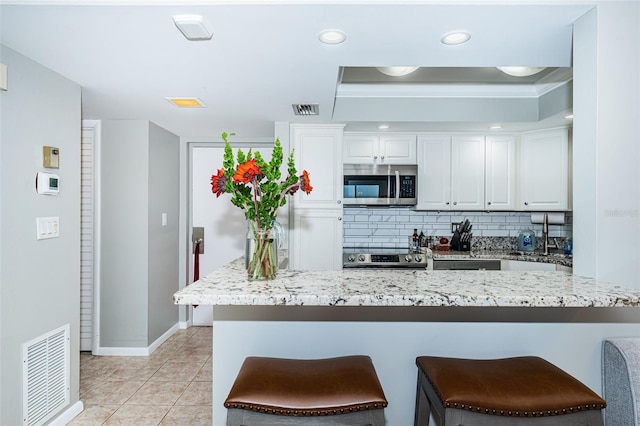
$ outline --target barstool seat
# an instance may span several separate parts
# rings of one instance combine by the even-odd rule
[[[278,425],[348,425],[359,424],[384,425],[384,409],[388,404],[370,357],[366,356],[346,356],[336,358],[312,360],[307,360],[255,357],[246,358],[224,404],[227,409],[227,426]]]
[[[433,357],[423,356],[416,359],[418,370],[418,382],[415,425],[428,425],[430,408],[441,418],[443,426],[474,425],[583,425],[595,426],[602,425],[601,411],[606,405],[605,401],[578,380],[554,365],[539,357],[517,357],[513,358],[480,360]]]

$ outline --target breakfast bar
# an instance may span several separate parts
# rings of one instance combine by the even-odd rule
[[[346,355],[368,355],[372,359],[389,403],[385,415],[387,425],[409,425],[413,423],[417,356],[444,356],[465,358],[494,358],[529,355],[542,357],[574,376],[596,392],[601,393],[601,361],[602,341],[607,338],[640,335],[640,291],[573,275],[560,271],[454,271],[365,269],[333,271],[280,270],[274,281],[248,281],[242,257],[215,271],[176,293],[173,300],[179,305],[213,305],[213,425],[225,425],[226,411],[223,404],[244,359],[249,356],[310,359],[328,358]]]

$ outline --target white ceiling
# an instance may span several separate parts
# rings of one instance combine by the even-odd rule
[[[144,6],[116,1],[106,6],[94,1],[34,2],[30,0],[0,0],[1,43],[80,84],[83,89],[83,116],[87,119],[147,119],[178,135],[188,137],[219,138],[221,131],[235,132],[244,137],[273,136],[273,122],[346,123],[348,130],[375,130],[379,122],[386,121],[394,131],[486,129],[488,123],[436,118],[426,114],[416,115],[416,98],[424,98],[405,84],[404,92],[375,85],[377,96],[359,86],[361,94],[351,96],[357,107],[335,102],[343,67],[408,66],[435,67],[489,67],[517,65],[555,67],[571,67],[572,22],[593,6],[567,0],[557,4],[525,5],[474,1],[463,3],[425,1],[354,1],[344,5],[335,1],[245,1],[234,3],[227,1],[147,1]],[[215,33],[210,41],[187,41],[172,23],[173,14],[201,14]],[[326,46],[318,41],[318,33],[325,28],[339,28],[347,34],[346,43]],[[472,39],[462,46],[445,46],[440,41],[441,35],[452,30],[470,31]],[[177,109],[165,97],[199,97],[208,107],[203,109]],[[320,115],[315,117],[294,116],[292,103],[319,103]],[[505,123],[504,130],[540,125],[533,123]],[[372,97],[386,98],[376,110]],[[362,114],[362,105],[371,105],[372,113]],[[340,117],[334,117],[334,106],[340,106]],[[391,90],[382,97],[379,91]]]

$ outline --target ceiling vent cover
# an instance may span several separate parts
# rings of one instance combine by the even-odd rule
[[[294,104],[292,105],[294,112],[294,114],[300,116],[304,116],[319,115],[319,104]]]

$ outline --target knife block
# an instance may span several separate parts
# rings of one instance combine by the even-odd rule
[[[455,230],[450,243],[451,247],[452,250],[461,251],[470,251],[471,247],[471,241],[467,241],[463,242],[460,241],[460,234],[458,230]]]

